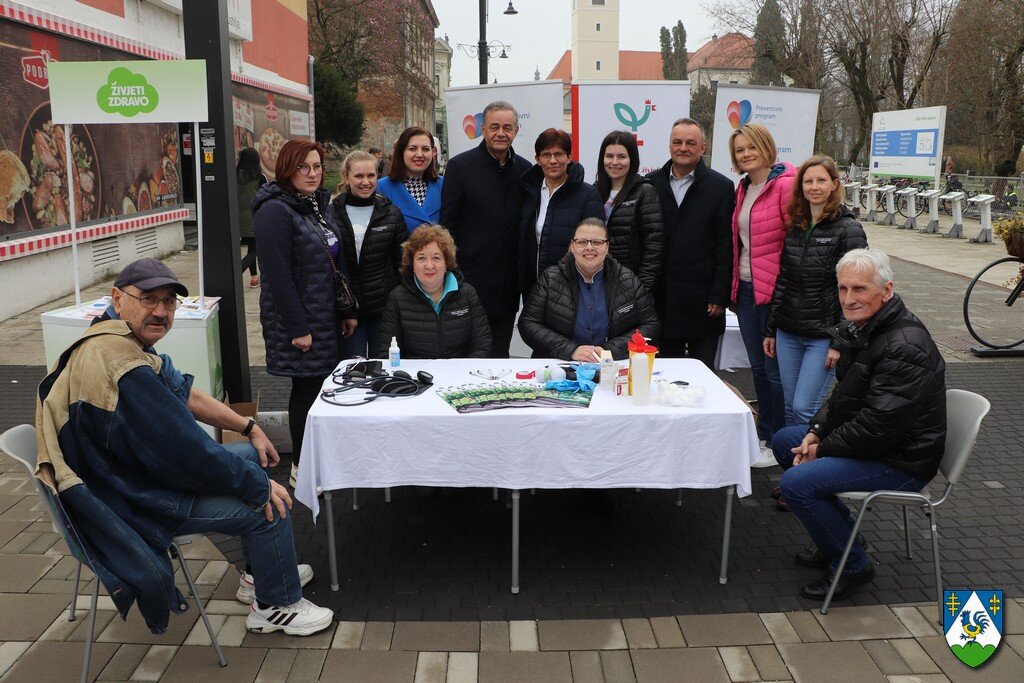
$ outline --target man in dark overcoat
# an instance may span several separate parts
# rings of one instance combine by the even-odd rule
[[[447,164],[441,202],[440,224],[447,228],[455,240],[460,268],[467,282],[475,288],[485,309],[492,333],[492,352],[494,357],[507,357],[519,306],[518,263],[518,230],[524,195],[518,179],[533,166],[531,162],[515,153],[512,143],[519,131],[518,114],[511,103],[496,100],[484,108],[482,120],[482,142],[477,147],[454,156]]]
[[[647,176],[658,191],[665,223],[665,260],[662,283],[655,293],[656,306],[662,324],[661,355],[668,357],[690,357],[699,359],[713,370],[719,337],[725,332],[724,312],[729,302],[732,267],[731,221],[735,202],[735,187],[732,181],[707,166],[701,158],[707,148],[703,128],[695,120],[684,118],[676,121],[671,130],[669,148],[671,158],[663,167]]]

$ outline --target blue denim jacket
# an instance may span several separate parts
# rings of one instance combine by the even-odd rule
[[[257,511],[269,500],[269,481],[259,465],[227,451],[201,430],[187,406],[192,377],[178,373],[166,355],[157,360],[140,345],[123,321],[108,320],[93,326],[65,352],[39,387],[37,411],[41,464],[51,462],[58,498],[79,535],[81,546],[123,617],[135,601],[153,634],[166,631],[170,611],[181,612],[188,606],[173,582],[173,567],[167,552],[174,535],[188,516],[196,495],[235,497]]]

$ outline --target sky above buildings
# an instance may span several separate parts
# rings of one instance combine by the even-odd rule
[[[506,83],[533,80],[534,70],[539,67],[542,79],[546,78],[564,51],[570,48],[570,28],[571,0],[513,0],[518,15],[506,16],[501,13],[508,7],[508,0],[487,0],[489,11],[487,30],[488,41],[499,41],[511,46],[508,59],[490,59],[488,67],[490,72],[488,82]],[[687,47],[691,52],[710,39],[713,33],[723,33],[701,7],[702,3],[692,0],[621,0],[619,41],[621,50],[659,50],[659,31],[661,26],[670,26],[681,19],[687,31]],[[447,34],[454,51],[452,62],[452,87],[478,84],[478,60],[457,47],[458,43],[476,45],[479,37],[478,0],[432,0],[441,25],[436,34],[441,37]]]

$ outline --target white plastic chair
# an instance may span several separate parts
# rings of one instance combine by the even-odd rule
[[[862,504],[820,613],[826,614],[866,512],[875,504],[890,504],[903,506],[905,545],[907,559],[912,559],[909,531],[908,508],[914,506],[922,508],[929,519],[934,565],[939,624],[943,624],[942,613],[943,595],[935,508],[947,501],[955,485],[958,481],[974,448],[981,422],[990,409],[990,402],[980,395],[963,390],[949,389],[946,394],[947,430],[944,454],[939,469],[947,481],[941,496],[937,499],[931,499],[927,486],[919,492],[893,491],[889,490],[848,492],[837,494],[840,500]]]
[[[69,609],[69,621],[76,621],[76,607],[81,571],[83,564],[93,569],[87,555],[83,552],[78,533],[60,506],[60,501],[35,476],[37,448],[34,426],[23,424],[13,427],[0,435],[0,448],[24,466],[35,485],[37,493],[44,502],[55,532],[59,533],[66,543],[73,556],[78,560],[72,597]],[[200,600],[193,580],[179,547],[201,538],[206,534],[190,534],[174,537],[170,547],[171,558],[178,560],[190,594],[193,599],[204,622],[221,668],[227,664],[207,615]],[[83,683],[87,682],[94,638],[95,624],[100,582],[94,571],[94,580],[81,679]]]

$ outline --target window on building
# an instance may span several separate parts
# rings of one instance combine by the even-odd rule
[[[602,6],[605,5],[605,0],[592,0],[592,4],[594,5],[598,5]]]
[[[597,60],[596,63],[596,71],[601,71],[601,60]]]
[[[598,21],[595,25],[595,30],[598,32],[602,31],[601,30],[601,23],[599,22]]]

